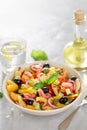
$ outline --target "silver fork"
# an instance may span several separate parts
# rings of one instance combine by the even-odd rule
[[[83,99],[82,103],[79,105],[78,106],[66,119],[59,124],[58,129],[59,130],[66,130],[68,127],[74,116],[80,107],[86,104],[87,104],[87,98],[86,100],[87,96],[85,99]]]

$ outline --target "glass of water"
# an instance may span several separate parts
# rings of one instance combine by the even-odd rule
[[[7,39],[2,39],[0,42],[0,60],[2,71],[3,72],[5,73],[3,74],[7,74],[15,68],[20,65],[25,63],[26,61],[26,41],[22,39],[18,38],[5,38]]]

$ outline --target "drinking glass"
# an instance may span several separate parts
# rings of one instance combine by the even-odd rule
[[[2,39],[0,42],[0,60],[2,72],[5,74],[7,74],[15,68],[20,65],[25,63],[26,61],[26,41],[23,39],[19,38],[15,37],[17,38],[10,38]]]

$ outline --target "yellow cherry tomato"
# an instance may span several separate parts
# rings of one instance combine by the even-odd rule
[[[31,105],[27,105],[25,106],[29,109],[35,110],[35,107]]]
[[[7,81],[7,85],[14,84],[14,82],[13,81],[8,79]]]
[[[14,83],[15,84],[11,84],[7,85],[7,91],[9,92],[13,92],[18,90],[18,85]]]

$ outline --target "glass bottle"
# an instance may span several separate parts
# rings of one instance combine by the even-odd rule
[[[73,19],[74,23],[74,38],[73,42],[70,43],[65,46],[63,52],[65,62],[71,66],[72,67],[78,70],[86,70],[87,68],[87,34],[86,30],[87,32],[86,27],[86,17],[83,11],[84,10],[77,10],[74,14],[74,21]]]

